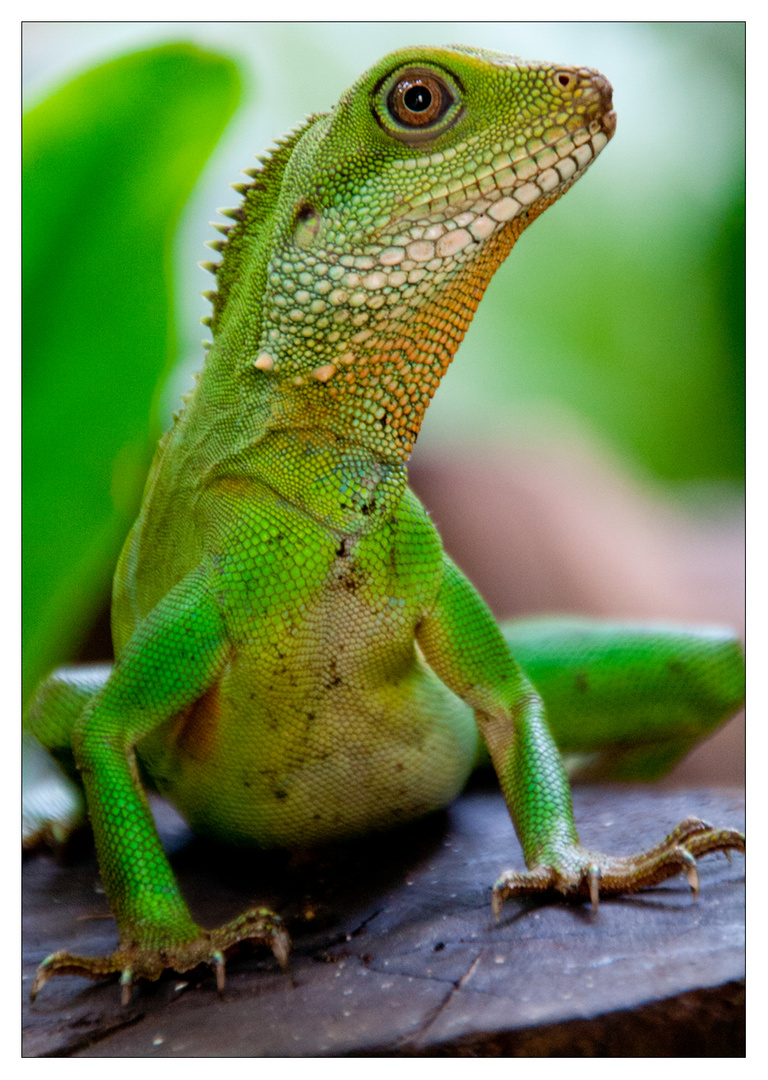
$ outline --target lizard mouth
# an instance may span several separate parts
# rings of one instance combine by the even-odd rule
[[[452,202],[456,209],[454,219],[463,212],[487,215],[497,224],[510,220],[540,198],[554,192],[561,194],[581,175],[615,134],[617,119],[613,106],[611,83],[599,72],[582,70],[581,74],[586,108],[581,127],[567,132],[561,127],[557,135],[544,136],[535,150],[519,146],[505,149],[485,165],[481,173],[469,174],[459,179],[467,194],[467,205],[460,205],[459,192],[455,187],[448,200],[445,185],[429,188],[417,194],[407,207],[402,207],[387,225],[390,229],[399,221],[440,221],[445,215],[446,202]],[[489,227],[484,224],[478,227],[487,233]]]

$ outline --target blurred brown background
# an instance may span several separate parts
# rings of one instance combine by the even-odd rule
[[[744,638],[744,516],[737,501],[710,502],[699,514],[683,509],[649,482],[631,477],[595,446],[576,440],[496,444],[490,447],[415,454],[411,469],[411,484],[427,506],[448,550],[489,604],[498,619],[549,613],[573,613],[609,619],[625,618],[690,625],[713,623],[733,627]],[[743,712],[688,756],[664,783],[743,784],[745,769],[745,725]]]

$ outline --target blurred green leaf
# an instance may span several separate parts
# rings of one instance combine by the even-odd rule
[[[194,183],[238,103],[241,83],[232,61],[185,44],[173,44],[116,59],[80,76],[32,109],[24,117],[23,341],[24,565],[24,693],[53,665],[69,655],[106,595],[117,554],[137,509],[146,470],[158,433],[153,404],[156,387],[175,359],[171,280],[172,245],[177,220]]]
[[[509,264],[514,283],[513,303],[520,306],[513,325],[529,326],[531,343],[540,350],[540,363],[533,349],[526,354],[527,371],[508,371],[508,377],[525,379],[530,394],[558,396],[604,434],[625,458],[642,463],[655,476],[675,481],[742,479],[744,473],[744,284],[745,276],[743,188],[736,179],[720,220],[712,222],[706,208],[677,199],[650,227],[641,216],[627,211],[624,220],[613,220],[611,230],[601,229],[599,213],[545,218],[536,223],[536,244],[522,244]],[[552,266],[552,251],[587,251],[591,273],[578,279]],[[531,325],[539,310],[534,292],[549,279],[555,300],[544,324]],[[509,303],[489,306],[498,336],[509,319]]]

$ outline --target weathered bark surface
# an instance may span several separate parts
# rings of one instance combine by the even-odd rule
[[[743,856],[710,855],[700,863],[702,890],[695,905],[682,875],[644,893],[605,901],[595,919],[588,904],[508,902],[498,925],[490,912],[490,886],[502,869],[524,864],[499,792],[478,785],[444,813],[410,828],[319,854],[279,856],[214,848],[195,841],[164,808],[158,818],[183,887],[200,922],[212,926],[255,902],[269,904],[286,918],[294,942],[289,976],[282,973],[268,953],[246,950],[229,960],[225,996],[219,999],[212,974],[202,969],[135,988],[130,1006],[121,1008],[117,985],[61,976],[46,984],[33,1007],[26,1000],[36,964],[55,948],[93,955],[110,951],[116,939],[92,855],[63,867],[48,856],[31,857],[25,865],[25,1055],[124,1057],[388,1055],[623,1056],[738,1055],[744,1052]],[[574,799],[583,842],[596,849],[626,854],[657,842],[681,819],[694,813],[720,825],[743,824],[743,799],[739,791],[596,787],[577,789]]]

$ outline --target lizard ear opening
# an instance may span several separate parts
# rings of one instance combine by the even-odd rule
[[[319,236],[322,222],[321,214],[309,203],[302,201],[296,211],[294,227],[294,239],[297,245],[304,248],[312,246]]]

